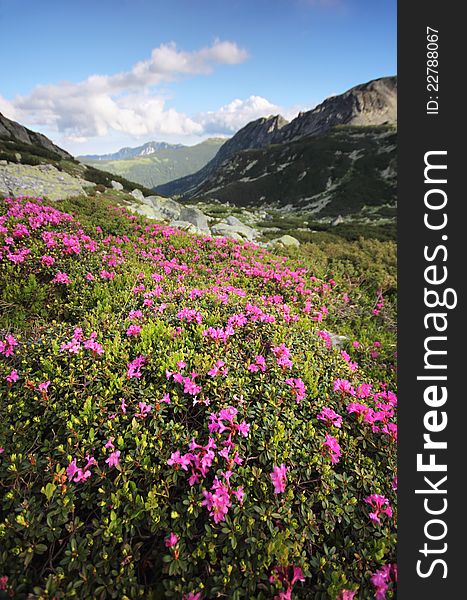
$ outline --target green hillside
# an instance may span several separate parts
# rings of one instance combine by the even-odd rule
[[[51,203],[30,197],[0,201],[0,413],[0,575],[5,598],[80,599],[268,600],[274,598],[309,600],[395,598],[397,502],[394,294],[395,250],[393,242],[311,244],[284,257],[248,242],[195,236],[129,214],[124,208],[110,205],[105,191],[101,196],[76,198]]]
[[[196,172],[211,160],[225,141],[221,138],[211,138],[193,146],[185,146],[158,150],[149,155],[120,160],[98,160],[82,158],[83,163],[109,172],[140,184],[148,188],[152,188],[183,176]]]
[[[240,206],[268,206],[286,207],[291,211],[298,210],[311,212],[317,217],[333,217],[359,214],[365,207],[365,212],[376,217],[394,216],[394,209],[396,202],[397,134],[394,126],[362,127],[340,126],[320,136],[308,136],[295,141],[272,145],[265,148],[245,150],[233,156],[193,190],[188,191],[184,197],[214,199]]]

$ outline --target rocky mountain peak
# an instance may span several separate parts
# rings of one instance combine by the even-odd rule
[[[329,97],[312,110],[301,113],[277,133],[274,139],[275,143],[297,139],[309,135],[319,135],[338,125],[373,126],[385,124],[397,124],[397,77],[384,77],[354,87],[340,95]]]
[[[44,135],[33,131],[14,121],[9,119],[0,112],[0,137],[6,139],[7,141],[18,142],[29,145],[41,147],[58,155],[62,158],[72,158],[71,155],[61,148],[57,146],[48,138]]]
[[[262,117],[254,121],[250,122],[241,129],[221,147],[215,158],[216,163],[219,164],[241,150],[263,147],[273,142],[274,138],[281,129],[289,122],[280,115],[272,115],[267,117]]]

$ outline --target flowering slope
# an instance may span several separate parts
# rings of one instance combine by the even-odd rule
[[[367,300],[349,284],[315,278],[311,267],[269,253],[250,243],[240,244],[227,239],[198,238],[130,215],[122,208],[68,202],[68,214],[35,198],[6,199],[0,213],[1,320],[0,325],[0,583],[13,597],[70,598],[292,598],[391,598],[395,588],[396,400],[382,295]],[[344,326],[355,334],[345,350],[334,348],[332,335]],[[368,332],[380,332],[380,340],[368,338]]]

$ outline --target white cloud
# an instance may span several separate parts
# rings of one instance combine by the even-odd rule
[[[28,95],[18,96],[10,102],[0,98],[0,105],[11,119],[22,117],[22,121],[55,131],[70,139],[106,136],[112,130],[135,136],[150,134],[176,134],[181,135],[201,133],[203,127],[188,116],[171,108],[165,108],[165,96],[153,92],[154,86],[187,75],[206,75],[212,72],[216,65],[225,64],[231,65],[240,63],[247,59],[248,53],[233,42],[216,40],[211,46],[190,52],[178,50],[174,43],[161,45],[153,50],[149,59],[136,63],[130,70],[111,75],[92,75],[80,83],[65,82],[35,86]]]
[[[253,95],[243,100],[236,99],[214,111],[202,113],[194,119],[202,125],[203,130],[206,134],[217,135],[231,135],[251,121],[261,118],[279,114],[289,121],[296,117],[300,111],[310,110],[311,106],[298,105],[290,107],[286,107],[275,104],[261,96]]]
[[[280,107],[274,104],[263,97],[253,95],[244,100],[236,99],[214,111],[206,112],[199,115],[197,121],[202,125],[203,129],[206,133],[218,134],[222,133],[227,134],[232,134],[252,120],[282,112]]]
[[[18,119],[18,111],[14,106],[12,102],[0,95],[0,112],[6,117],[13,120]]]
[[[215,110],[190,116],[167,105],[168,93],[166,83],[188,75],[208,75],[219,64],[239,64],[248,58],[248,53],[233,42],[216,40],[211,46],[190,52],[178,50],[175,44],[164,44],[152,50],[150,58],[135,64],[130,70],[110,75],[92,75],[79,83],[63,82],[36,86],[27,94],[8,100],[0,96],[0,111],[8,117],[43,132],[72,153],[80,154],[86,152],[108,152],[124,145],[131,145],[152,139],[160,139],[173,142],[195,143],[209,136],[231,135],[251,121],[271,114],[281,114],[290,121],[303,107],[282,107],[259,95],[252,95],[244,99],[237,98]]]

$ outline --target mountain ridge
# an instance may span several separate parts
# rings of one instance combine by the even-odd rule
[[[0,112],[0,138],[9,141],[18,141],[24,144],[32,146],[37,146],[47,151],[52,152],[65,159],[73,158],[71,154],[56,145],[48,138],[42,134],[29,129],[17,122],[6,117]]]
[[[254,148],[263,148],[296,140],[305,137],[313,137],[321,135],[339,125],[376,126],[387,124],[394,125],[397,121],[397,76],[389,76],[376,79],[354,86],[342,94],[329,97],[310,111],[302,112],[289,123],[280,115],[275,115],[253,121],[246,125],[224,144],[215,157],[198,172],[155,188],[156,192],[166,195],[178,195],[190,198],[196,197],[204,182],[216,172],[222,164],[232,158],[237,153]]]
[[[189,146],[185,144],[173,144],[163,141],[160,142],[152,140],[145,143],[139,146],[132,147],[128,146],[123,147],[113,153],[97,154],[78,155],[77,159],[82,161],[91,160],[105,161],[122,160],[150,155],[160,150],[175,150],[185,148],[193,147],[200,144],[194,144],[193,146]],[[211,137],[199,143],[210,143],[217,142],[221,140],[226,141],[222,138]]]

